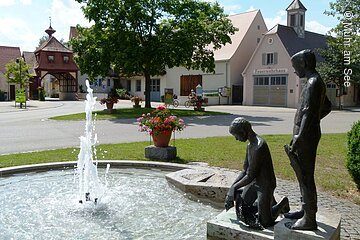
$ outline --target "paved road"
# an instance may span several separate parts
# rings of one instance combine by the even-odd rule
[[[54,116],[80,112],[84,112],[84,102],[79,101],[73,102],[47,101],[48,102],[29,101],[27,109],[14,108],[13,103],[9,102],[0,102],[0,154],[7,154],[19,152],[37,151],[41,150],[70,147],[77,147],[79,144],[79,136],[83,135],[84,127],[84,121],[59,121],[49,120],[48,118]],[[228,127],[232,120],[238,116],[243,116],[252,122],[255,130],[258,134],[289,134],[292,130],[292,125],[295,109],[283,108],[256,107],[242,106],[210,106],[207,110],[228,112],[234,114],[225,116],[187,117],[184,119],[188,126],[183,132],[177,133],[176,138],[191,138],[215,136],[229,136]],[[96,127],[99,143],[103,144],[108,143],[116,143],[140,141],[145,141],[150,138],[147,134],[138,132],[138,128],[135,119],[123,119],[125,120],[105,121],[96,121]],[[351,111],[334,111],[322,121],[322,129],[324,133],[330,133],[347,132],[350,128],[353,122],[360,119],[360,110],[354,109]],[[116,107],[130,107],[132,104],[128,101],[121,101]],[[102,105],[98,104],[95,109],[100,110],[104,108]]]

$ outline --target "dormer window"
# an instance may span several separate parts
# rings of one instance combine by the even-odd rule
[[[294,15],[290,15],[290,26],[295,26],[295,16],[297,15],[292,14]]]
[[[300,15],[300,26],[303,27],[304,25],[304,15]]]
[[[54,55],[48,55],[48,62],[50,63],[54,63],[55,58]]]
[[[63,57],[63,62],[65,63],[69,63],[69,56],[65,55]]]

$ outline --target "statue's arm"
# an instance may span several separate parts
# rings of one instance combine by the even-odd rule
[[[247,162],[248,162],[248,166],[246,170],[243,174],[244,174],[242,178],[238,181],[234,183],[231,187],[229,191],[229,195],[233,197],[236,191],[237,190],[249,184],[256,178],[258,170],[260,166],[260,154],[258,154],[258,151],[255,151],[250,157]]]
[[[292,146],[292,151],[294,151],[297,147],[298,140],[302,138],[309,131],[310,127],[315,121],[319,112],[321,107],[320,105],[321,99],[321,94],[319,94],[316,88],[318,86],[316,83],[316,79],[309,84],[309,85],[307,89],[303,98],[305,102],[304,106],[302,110],[303,114],[302,116],[298,134],[293,137]]]
[[[225,209],[228,210],[234,206],[234,199],[235,191],[240,188],[237,187],[238,182],[242,180],[246,174],[247,170],[249,166],[248,152],[248,148],[247,147],[245,160],[244,162],[243,169],[235,180],[234,182],[229,189],[226,195],[225,200]]]
[[[326,94],[325,97],[324,103],[322,107],[321,115],[321,119],[328,115],[331,111],[332,106],[331,102],[328,98]]]

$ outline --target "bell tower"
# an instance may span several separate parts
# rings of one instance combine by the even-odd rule
[[[300,38],[304,38],[305,36],[305,13],[307,10],[300,0],[293,0],[286,10],[287,10],[287,26],[288,26],[292,27]]]

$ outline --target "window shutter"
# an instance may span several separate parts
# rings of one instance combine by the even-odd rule
[[[274,52],[274,64],[277,64],[278,62],[278,53],[276,52]]]
[[[262,65],[266,65],[266,53],[263,53],[262,56]]]

